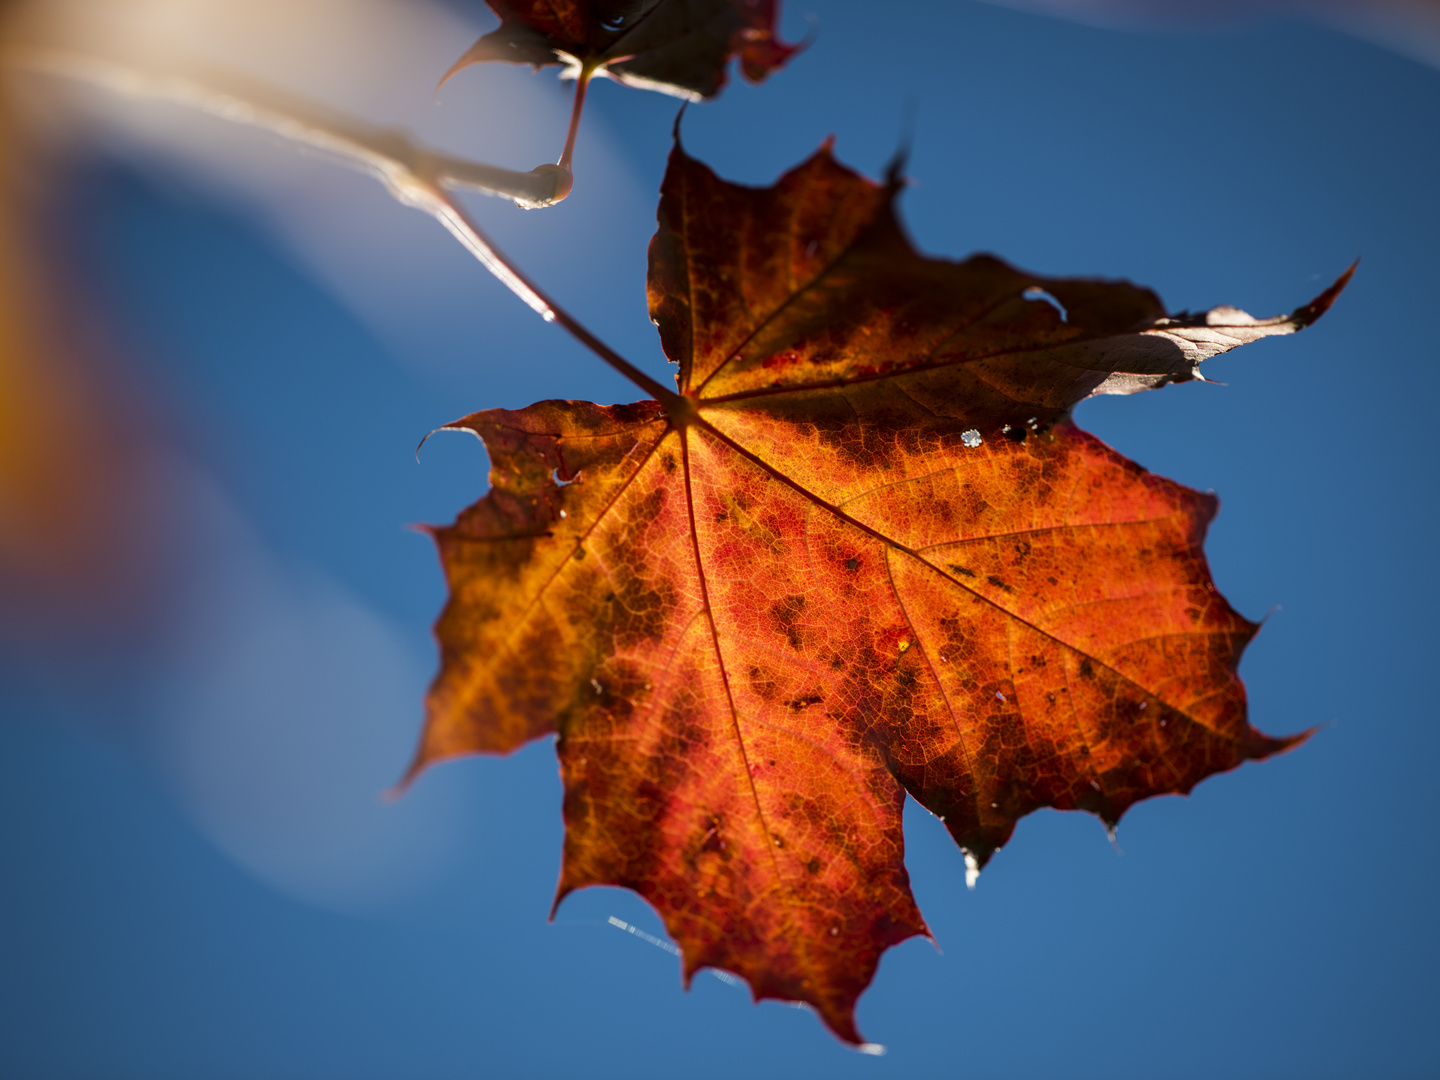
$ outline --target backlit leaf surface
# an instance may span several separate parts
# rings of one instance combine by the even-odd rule
[[[757,996],[809,1002],[842,1040],[860,1042],[853,1011],[885,948],[926,931],[904,868],[901,817],[906,792],[943,819],[975,871],[1010,837],[1018,818],[1040,807],[1090,810],[1112,825],[1137,799],[1189,790],[1202,778],[1293,745],[1251,728],[1236,662],[1256,629],[1215,590],[1201,546],[1217,500],[1146,472],[1071,423],[1072,406],[1093,393],[1125,393],[1195,377],[1201,360],[1245,342],[1302,328],[1328,308],[1343,281],[1293,315],[1260,321],[1232,308],[1169,318],[1153,292],[1125,283],[1034,277],[986,255],[955,263],[916,255],[893,216],[898,183],[876,184],[837,164],[828,147],[766,190],[727,184],[676,146],[666,175],[651,254],[649,300],[666,354],[679,365],[679,398],[607,407],[568,400],[476,413],[450,426],[479,434],[490,451],[492,491],[450,526],[434,530],[452,593],[436,629],[443,653],[416,767],[458,754],[503,752],[555,732],[565,788],[566,838],[558,900],[584,885],[624,885],[650,901],[683,951],[685,979],[707,964],[745,977]]]

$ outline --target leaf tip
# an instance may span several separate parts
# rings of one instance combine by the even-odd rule
[[[1291,320],[1297,330],[1310,326],[1325,314],[1348,285],[1358,267],[1360,260],[1358,257],[1340,276],[1332,285],[1310,302],[1292,312]]]
[[[913,96],[906,98],[902,111],[899,142],[885,172],[887,185],[893,190],[900,188],[906,183],[905,171],[913,148],[915,124],[918,111],[918,100]]]
[[[1317,725],[1295,734],[1277,738],[1273,738],[1269,740],[1275,747],[1269,754],[1284,753],[1297,748],[1309,740],[1322,729],[1322,725]]]
[[[574,891],[574,887],[565,883],[563,879],[563,869],[562,872],[562,880],[557,885],[557,890],[547,917],[547,922],[553,923],[564,900]],[[615,922],[615,918],[611,916],[611,923]]]
[[[478,63],[482,62],[483,58],[480,54],[480,49],[486,38],[482,37],[473,44],[443,75],[436,85],[434,92],[437,97],[440,91],[450,79],[463,70]]]
[[[1322,725],[1317,725],[1297,733],[1285,736],[1270,736],[1251,728],[1249,744],[1247,748],[1247,759],[1253,761],[1260,761],[1292,751],[1305,743],[1321,729]]]
[[[672,138],[675,148],[684,153],[681,131],[682,127],[682,122],[690,103],[687,99],[681,105],[677,112],[672,125]]]
[[[417,777],[424,769],[428,763],[424,758],[422,753],[418,753],[402,777],[394,784],[380,793],[380,800],[386,804],[395,804],[408,793]]]

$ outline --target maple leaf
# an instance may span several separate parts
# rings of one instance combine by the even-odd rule
[[[542,201],[521,199],[516,202],[527,209],[553,204],[567,198],[573,186],[572,161],[588,85],[594,75],[604,75],[630,86],[660,91],[692,100],[713,97],[723,86],[730,57],[738,53],[742,72],[751,82],[759,82],[799,50],[776,37],[777,0],[486,0],[501,20],[500,28],[480,38],[442,77],[441,86],[463,68],[487,61],[564,65],[562,76],[575,78],[573,106],[564,147],[556,163],[539,166],[532,172],[553,184]]]
[[[679,394],[655,386],[656,400],[607,407],[568,400],[476,413],[448,426],[480,435],[492,457],[491,491],[451,526],[433,529],[452,595],[436,627],[442,658],[415,767],[464,753],[503,753],[555,732],[564,785],[565,850],[556,903],[584,885],[623,885],[650,901],[683,951],[685,981],[704,965],[743,975],[756,997],[808,1002],[841,1040],[860,1043],[853,1010],[886,948],[927,930],[908,886],[901,821],[906,792],[945,821],[974,874],[1011,835],[1018,818],[1040,807],[1088,810],[1113,826],[1130,805],[1297,744],[1305,735],[1271,738],[1249,726],[1237,659],[1256,629],[1216,592],[1201,546],[1217,500],[1151,474],[1073,425],[1071,408],[1093,393],[1125,393],[1198,377],[1199,362],[1250,340],[1299,330],[1323,314],[1350,276],[1289,316],[1259,320],[1233,308],[1170,317],[1152,292],[1124,282],[1036,277],[983,254],[959,263],[920,257],[905,238],[892,209],[900,180],[877,185],[836,163],[828,146],[766,190],[722,181],[676,145],[668,165],[650,257],[649,302],[666,354],[679,365]]]
[[[798,49],[779,40],[775,35],[776,0],[487,0],[502,26],[479,39],[444,77],[479,62],[496,61],[542,65],[562,64],[575,73],[595,71],[625,84],[693,99],[713,97],[723,87],[728,59],[738,53],[742,72],[751,82],[760,82]]]

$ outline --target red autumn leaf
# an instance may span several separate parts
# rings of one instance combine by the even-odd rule
[[[762,80],[797,50],[775,36],[776,0],[486,0],[502,21],[498,29],[480,38],[445,77],[473,64],[495,60],[536,65],[563,64],[577,72],[590,68],[628,85],[659,90],[692,99],[713,97],[723,87],[728,59],[738,54],[743,74],[754,83]]]
[[[900,822],[906,792],[943,819],[976,873],[1033,809],[1086,809],[1113,825],[1132,804],[1287,748],[1305,737],[1269,738],[1249,726],[1237,659],[1256,629],[1215,591],[1201,546],[1217,500],[1146,472],[1074,425],[1069,413],[1081,399],[1196,378],[1201,360],[1260,337],[1297,331],[1323,314],[1349,276],[1293,315],[1260,321],[1232,308],[1169,318],[1153,292],[1122,282],[1036,277],[986,255],[957,263],[918,256],[893,216],[898,181],[878,186],[836,163],[827,148],[765,190],[725,183],[676,146],[664,182],[650,264],[649,301],[667,355],[679,365],[679,393],[620,407],[561,400],[474,414],[450,426],[479,434],[492,456],[491,493],[435,534],[452,595],[436,629],[443,655],[415,768],[462,753],[502,753],[554,732],[565,786],[566,839],[557,902],[584,885],[624,885],[650,901],[683,951],[685,980],[707,964],[745,977],[758,997],[809,1002],[838,1037],[859,1043],[852,1010],[886,948],[927,930],[909,888]]]

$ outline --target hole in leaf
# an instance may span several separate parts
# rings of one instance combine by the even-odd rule
[[[1030,301],[1043,301],[1048,303],[1056,309],[1062,322],[1068,322],[1068,309],[1056,299],[1051,293],[1038,286],[1032,286],[1025,289],[1022,293],[1023,298]]]

